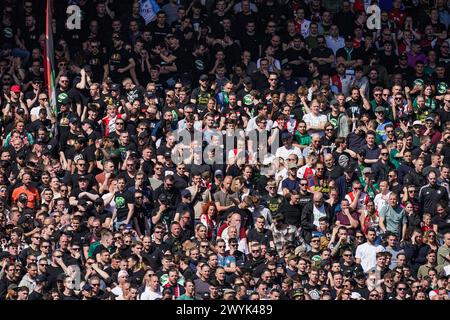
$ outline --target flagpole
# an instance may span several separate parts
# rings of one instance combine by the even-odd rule
[[[53,0],[47,0],[46,11],[46,40],[44,49],[45,63],[44,67],[45,69],[45,76],[48,92],[49,98],[49,102],[51,105],[51,109],[56,117],[57,113],[56,104],[55,79],[55,60],[54,55],[53,32],[53,26],[52,22],[53,12]]]

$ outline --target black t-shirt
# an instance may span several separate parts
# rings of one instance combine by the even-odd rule
[[[150,24],[150,29],[152,33],[154,43],[163,43],[166,36],[171,33],[171,29],[169,25],[167,24],[166,24],[162,27],[158,26],[157,21],[154,21],[154,22]]]
[[[448,213],[443,217],[438,216],[440,215],[435,215],[432,220],[432,223],[438,226],[438,231],[440,234],[444,234],[448,232],[450,232],[450,213]]]
[[[271,241],[273,240],[273,236],[271,231],[267,229],[263,229],[263,231],[262,232],[258,232],[256,228],[250,230],[247,237],[248,237],[248,242],[256,241],[257,242],[264,245],[269,246]]]
[[[92,72],[92,81],[95,82],[100,82],[103,78],[104,69],[104,65],[108,63],[109,62],[105,59],[105,55],[100,51],[96,54],[91,53],[86,56],[85,61],[91,68]]]
[[[282,203],[279,207],[278,211],[283,214],[285,218],[285,222],[288,224],[298,226],[300,225],[301,213],[301,207],[299,206],[293,205],[287,202],[286,203]]]
[[[123,221],[126,219],[129,212],[128,204],[133,204],[134,202],[134,196],[131,192],[127,191],[123,191],[125,192],[120,192],[115,194],[114,201],[116,206],[117,214],[117,220],[118,222]]]
[[[129,76],[129,72],[119,73],[117,70],[121,68],[125,68],[129,63],[129,59],[131,58],[131,54],[126,50],[122,48],[123,49],[116,49],[111,52],[108,59],[109,65],[110,76],[111,78],[114,82],[118,82],[125,77]]]
[[[195,104],[200,107],[206,107],[207,104],[209,99],[213,97],[213,95],[211,91],[207,90],[208,91],[204,91],[199,87],[193,90],[191,95],[191,99],[195,99],[196,101],[196,103]]]
[[[318,47],[311,50],[311,58],[315,57],[318,58],[328,58],[331,56],[329,55],[334,55],[332,49],[326,47],[324,48],[320,48]],[[330,71],[330,67],[331,65],[327,63],[328,64],[319,65],[319,71],[321,72],[325,72],[329,73]]]

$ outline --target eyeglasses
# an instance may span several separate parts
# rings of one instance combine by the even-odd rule
[[[91,286],[95,287],[99,287],[101,285],[98,283],[91,283]]]
[[[307,186],[309,184],[305,183],[301,183],[300,186]]]
[[[116,122],[116,125],[124,125],[124,123],[122,122]]]
[[[388,153],[381,153],[382,156],[390,155]]]
[[[351,254],[345,254],[342,256],[346,257],[350,257],[353,255]]]
[[[405,288],[407,287],[402,287],[400,288],[401,287],[397,288],[397,290],[404,291],[408,290]]]

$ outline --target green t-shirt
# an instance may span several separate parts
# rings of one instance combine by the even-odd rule
[[[390,153],[390,159],[391,163],[395,166],[395,170],[396,168],[397,170],[400,165],[403,158],[398,158],[394,157],[400,152],[396,149],[392,149]]]
[[[194,297],[190,297],[185,294],[181,295],[176,299],[179,300],[198,300]]]
[[[386,101],[383,101],[381,105],[385,110],[386,119],[390,121],[394,120],[393,119],[392,109]],[[371,100],[370,103],[373,114],[375,114],[375,110],[378,105],[375,100]]]
[[[372,188],[368,188],[367,191],[368,196],[373,200],[374,199],[376,195],[376,191],[379,191],[379,184],[376,182],[375,181],[372,185]],[[359,179],[359,180],[361,183],[363,188],[367,187],[366,186],[366,183],[362,176]]]
[[[450,263],[448,260],[444,259],[444,257],[448,257],[450,254],[450,247],[443,245],[438,249],[437,262],[439,266],[446,266],[450,264]]]
[[[379,216],[384,218],[385,222],[384,224],[387,230],[397,235],[398,238],[400,239],[402,235],[402,228],[404,224],[407,224],[407,218],[404,209],[399,206],[393,208],[389,205],[385,205],[380,209]]]
[[[301,135],[299,131],[296,131],[294,137],[295,137],[295,141],[300,145],[304,146],[308,146],[311,142],[311,136],[307,134],[305,135]]]

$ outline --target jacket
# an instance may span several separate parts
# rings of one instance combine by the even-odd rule
[[[413,275],[415,276],[417,274],[419,267],[427,262],[426,257],[431,248],[427,245],[422,243],[423,244],[406,244],[404,248],[404,251],[408,261],[413,271]]]
[[[316,230],[316,226],[314,224],[313,201],[305,205],[302,212],[301,217],[301,225],[303,232],[303,236],[306,242],[309,243],[312,236],[312,232]],[[331,226],[335,220],[335,216],[331,211],[330,207],[328,203],[324,202],[326,216]]]

